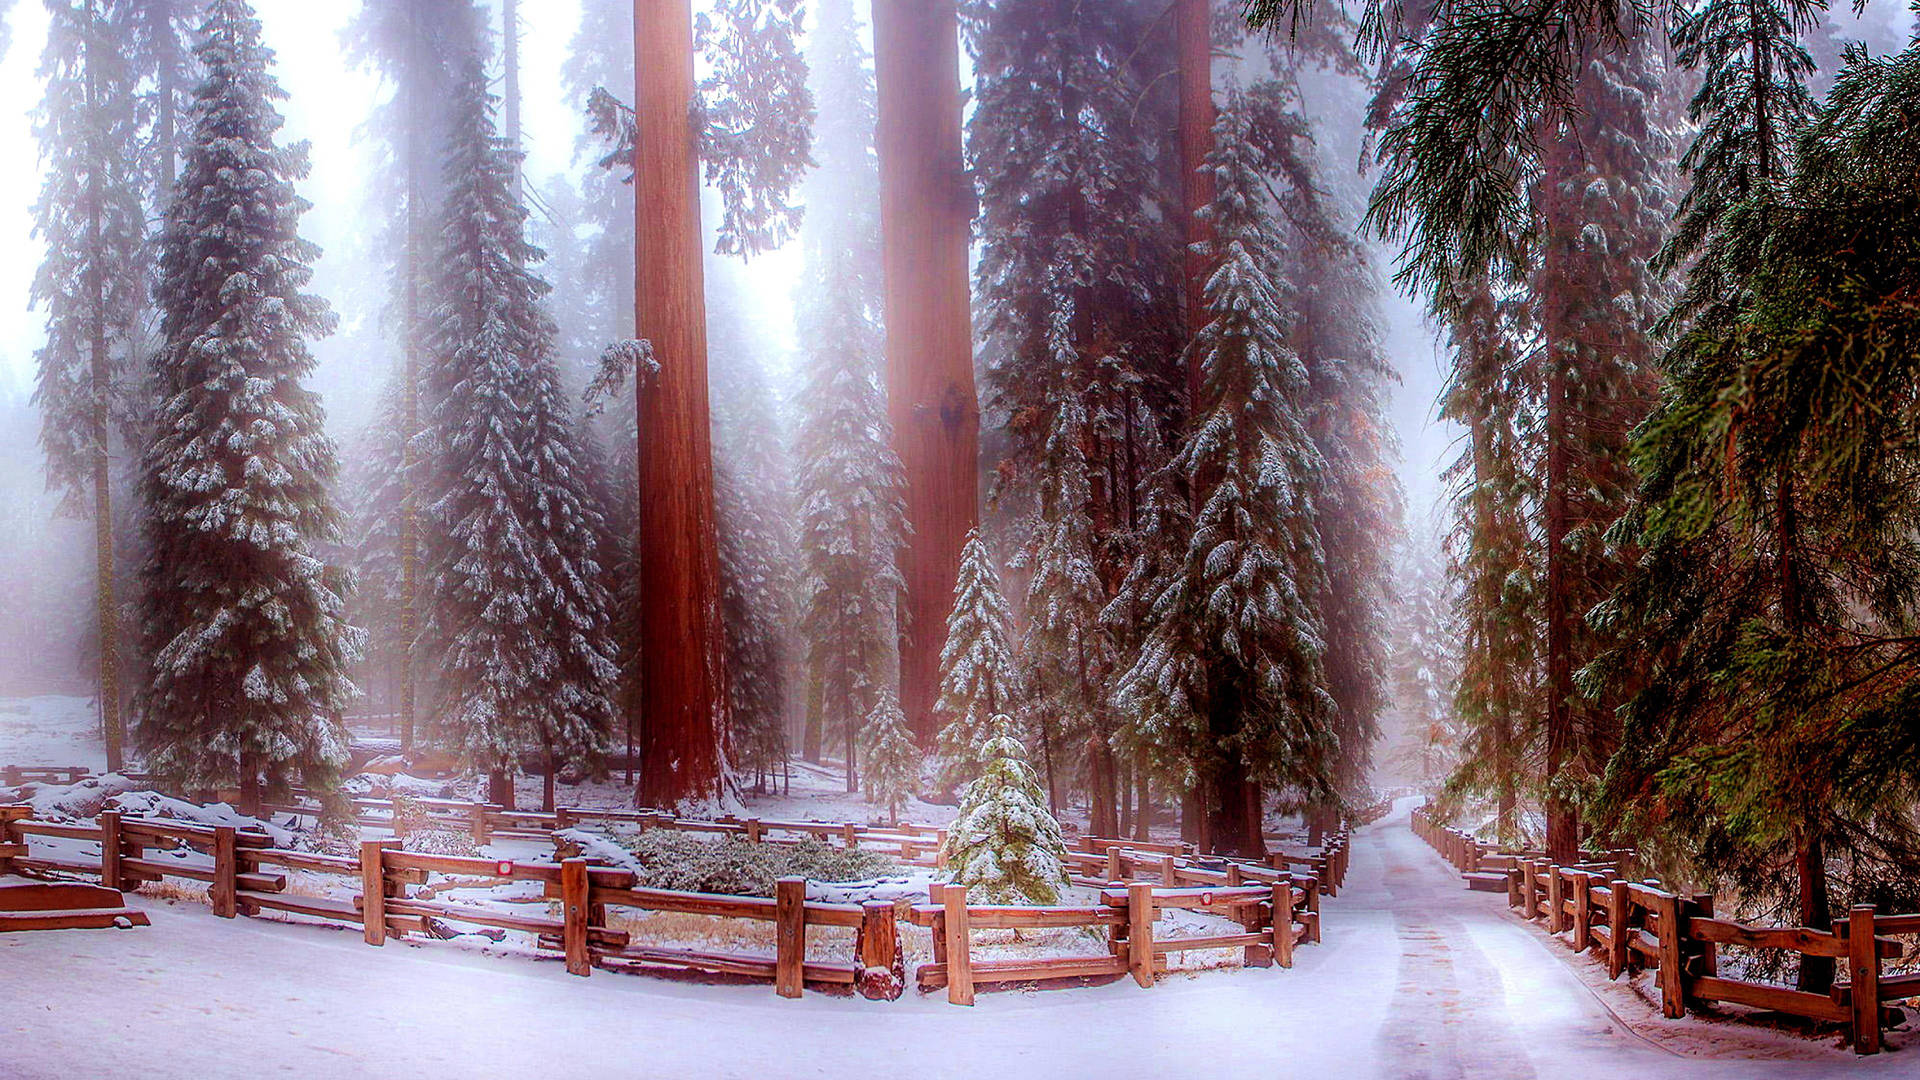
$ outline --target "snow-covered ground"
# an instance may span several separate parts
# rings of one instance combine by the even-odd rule
[[[41,766],[82,766],[98,772],[105,768],[105,751],[98,729],[98,713],[92,697],[46,695],[33,697],[0,699],[0,765]]]
[[[367,948],[355,932],[258,920],[217,921],[203,905],[134,898],[154,925],[129,932],[74,931],[0,936],[0,1074],[12,1080],[79,1076],[78,1061],[137,1062],[142,1077],[390,1077],[394,1075],[732,1077],[910,1076],[963,1078],[1220,1076],[1443,1077],[1625,1076],[1663,1078],[1912,1076],[1910,1050],[1862,1060],[1834,1046],[1752,1027],[1698,1020],[1666,1021],[1630,988],[1597,985],[1581,961],[1505,910],[1500,897],[1462,890],[1457,877],[1408,832],[1403,811],[1358,835],[1348,889],[1325,905],[1326,942],[1300,951],[1296,968],[1167,975],[1150,991],[1125,983],[1076,990],[983,993],[974,1009],[950,1007],[939,994],[886,1004],[815,994],[785,1002],[765,987],[699,985],[600,973],[584,980],[566,977],[559,964],[440,943]]]

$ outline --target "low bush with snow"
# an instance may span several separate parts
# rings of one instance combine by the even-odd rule
[[[881,853],[846,849],[810,839],[795,843],[755,843],[736,838],[717,838],[655,829],[612,833],[624,857],[607,860],[636,871],[641,887],[731,895],[772,897],[777,878],[795,876],[818,882],[873,882],[877,879],[897,879],[904,869]],[[583,843],[583,851],[591,857],[607,857],[603,846]]]

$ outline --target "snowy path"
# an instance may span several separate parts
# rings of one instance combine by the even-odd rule
[[[1295,970],[1222,971],[1168,978],[1150,992],[1125,983],[1080,990],[984,994],[970,1011],[912,994],[892,1006],[816,995],[786,1003],[763,987],[701,986],[604,974],[569,979],[557,963],[484,956],[447,945],[366,947],[353,932],[248,920],[220,922],[199,906],[137,900],[153,917],[151,929],[124,933],[68,932],[0,936],[0,1078],[26,1080],[131,1071],[148,1078],[469,1076],[474,1077],[836,1077],[887,1074],[925,1078],[1265,1076],[1269,1077],[1510,1078],[1618,1075],[1688,1078],[1912,1075],[1911,1051],[1862,1060],[1828,1046],[1725,1024],[1680,1023],[1682,1050],[1721,1058],[1682,1057],[1624,1029],[1572,967],[1562,948],[1505,912],[1500,897],[1463,891],[1456,877],[1406,829],[1404,811],[1358,834],[1347,891],[1326,905],[1326,943],[1302,950]],[[1652,1014],[1618,988],[1604,988],[1615,1009],[1639,1019]]]

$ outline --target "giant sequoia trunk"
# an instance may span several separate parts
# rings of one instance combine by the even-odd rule
[[[1185,298],[1188,335],[1197,334],[1207,321],[1206,285],[1212,262],[1211,257],[1193,246],[1212,240],[1212,228],[1199,212],[1214,202],[1216,185],[1212,173],[1201,169],[1213,147],[1214,105],[1212,95],[1211,5],[1208,0],[1178,0],[1176,11],[1180,83],[1180,136],[1187,249],[1185,256]],[[1202,373],[1202,359],[1199,351],[1189,353],[1186,375],[1189,406],[1197,413]]]
[[[651,342],[660,373],[638,389],[639,428],[648,434],[639,447],[640,669],[646,697],[638,799],[663,808],[722,795],[727,702],[709,409],[697,139],[694,124],[695,87],[691,0],[635,0],[635,93],[636,321],[639,336]]]
[[[890,0],[873,7],[879,109],[877,135],[882,206],[889,407],[895,449],[903,466],[910,537],[899,564],[906,588],[901,621],[901,705],[922,744],[934,736],[941,647],[965,538],[977,523],[979,418],[971,349],[969,250],[973,196],[963,168],[957,8],[953,0]]]

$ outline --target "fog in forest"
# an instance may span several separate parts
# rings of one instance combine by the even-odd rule
[[[338,332],[314,344],[319,366],[311,385],[322,395],[329,432],[349,459],[372,418],[397,349],[381,317],[392,288],[376,246],[380,192],[370,189],[377,151],[366,131],[370,115],[395,92],[368,65],[352,63],[342,38],[358,4],[265,0],[258,5],[266,44],[277,52],[279,77],[287,91],[285,137],[310,141],[312,174],[299,190],[313,205],[302,231],[323,249],[313,287],[341,317]],[[0,233],[13,257],[0,264],[0,432],[6,465],[0,483],[0,693],[87,692],[92,678],[92,558],[89,523],[58,514],[58,498],[47,493],[33,406],[34,352],[45,338],[45,314],[27,306],[29,284],[45,247],[33,234],[33,211],[43,170],[16,166],[0,177]],[[589,143],[583,102],[569,95],[562,72],[581,19],[577,0],[541,0],[520,10],[525,174],[536,201],[532,228],[543,243],[563,229],[569,209],[536,198],[560,186],[577,192],[602,152]],[[1414,527],[1431,530],[1442,459],[1448,455],[1452,435],[1433,415],[1444,362],[1416,304],[1383,290],[1389,350],[1401,376],[1391,396],[1391,417],[1400,442],[1399,469]],[[798,239],[749,260],[710,258],[719,293],[734,292],[746,301],[714,311],[713,322],[732,322],[777,379],[783,397],[793,394],[794,314],[801,244]],[[1359,169],[1367,89],[1360,80],[1321,73],[1306,91],[1325,172],[1346,212],[1357,219],[1370,181]],[[36,74],[49,18],[40,4],[22,0],[6,14],[10,44],[0,67],[0,89],[21,108],[0,115],[0,146],[16,164],[38,160],[32,112],[43,91]],[[561,300],[576,284],[542,267]],[[500,12],[496,0],[492,12],[497,75]],[[1384,274],[1389,248],[1376,252]],[[592,229],[575,215],[574,232]],[[866,26],[868,0],[856,5]],[[715,216],[709,190],[708,231]],[[582,368],[594,358],[568,358]]]
[[[97,654],[91,525],[59,510],[59,497],[47,492],[33,396],[36,350],[45,339],[46,312],[28,305],[29,288],[45,246],[34,234],[34,205],[45,176],[33,127],[49,15],[41,4],[20,0],[6,14],[10,42],[0,69],[0,92],[21,107],[0,116],[0,147],[17,166],[0,177],[0,236],[14,256],[0,265],[0,439],[6,450],[0,480],[0,694],[89,693]],[[326,409],[326,425],[343,458],[341,485],[358,483],[370,429],[379,427],[382,392],[398,360],[391,258],[380,246],[393,191],[382,183],[377,112],[394,102],[395,86],[349,43],[359,4],[262,0],[257,9],[284,88],[285,139],[310,142],[312,172],[298,189],[312,204],[301,231],[323,250],[312,285],[339,317],[338,331],[313,344],[319,367],[311,381]],[[580,251],[606,231],[585,208],[609,190],[580,77],[567,71],[585,36],[579,0],[543,0],[520,7],[518,32],[520,137],[532,239],[550,250],[537,270],[554,289],[550,302],[561,331],[560,350],[576,407],[600,346],[617,336],[619,290],[585,276],[594,263]],[[712,254],[722,200],[709,188],[705,215],[715,423],[724,424],[742,384],[766,395],[766,406],[733,435],[717,430],[717,462],[724,473],[731,455],[770,455],[780,484],[791,484],[793,428],[804,409],[795,305],[800,304],[807,230],[745,258]],[[1390,540],[1396,561],[1421,564],[1433,578],[1447,526],[1445,465],[1459,453],[1459,432],[1435,410],[1450,361],[1420,302],[1392,287],[1394,245],[1367,238],[1382,351],[1397,375],[1385,388],[1384,411],[1392,430],[1391,465],[1403,494],[1405,539]],[[1365,69],[1335,70],[1317,60],[1294,69],[1299,111],[1310,120],[1315,180],[1347,228],[1357,228],[1374,180],[1365,112],[1374,86]],[[1882,53],[1904,37],[1906,15],[1879,8],[1862,17],[1842,10],[1829,14],[1835,37],[1862,38]],[[393,675],[376,651],[359,672],[372,711],[382,711]],[[1250,45],[1215,78],[1255,82],[1275,63]],[[1395,739],[1412,720],[1390,708],[1383,759],[1391,770],[1409,766]],[[501,9],[485,5],[495,94],[501,94]],[[872,49],[868,1],[853,5],[865,49]],[[1172,38],[1160,27],[1140,48],[1168,48]],[[989,430],[982,465],[992,469],[997,448]],[[972,57],[962,55],[962,85],[972,87]],[[591,291],[601,309],[587,313],[581,296]],[[837,118],[823,115],[819,131],[831,132]],[[1390,603],[1405,606],[1406,587]]]

